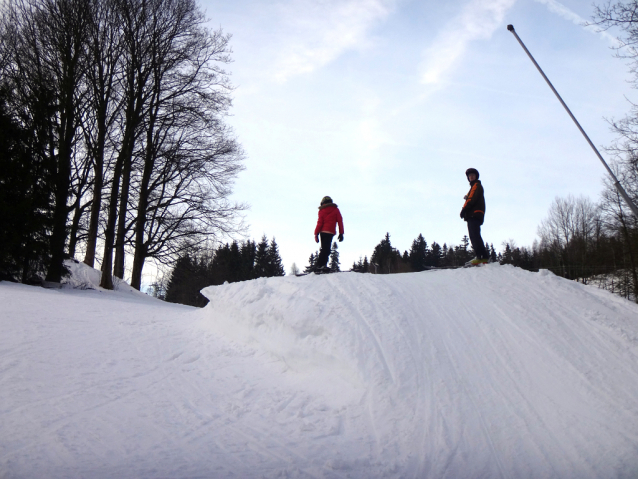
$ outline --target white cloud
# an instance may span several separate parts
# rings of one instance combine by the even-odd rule
[[[517,0],[471,0],[463,8],[460,14],[445,27],[425,53],[425,60],[423,65],[422,82],[426,84],[437,84],[445,73],[450,69],[463,54],[469,42],[481,39],[488,39],[501,24],[506,13],[514,4]]]
[[[367,33],[371,27],[388,16],[394,8],[395,0],[295,0],[280,7],[283,36],[280,55],[275,64],[274,78],[282,83],[294,75],[312,72],[327,64],[349,49],[362,48],[368,43]]]
[[[585,26],[586,19],[574,12],[564,5],[555,0],[534,0],[540,3],[546,5],[549,10],[570,21],[573,23],[581,26],[592,33],[599,34],[614,46],[620,46],[616,38],[605,31],[599,31],[599,29],[593,25]]]

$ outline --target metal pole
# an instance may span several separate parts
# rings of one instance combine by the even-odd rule
[[[634,215],[638,218],[638,208],[630,198],[595,146],[565,103],[561,97],[534,58],[516,33],[514,27],[510,24],[506,28],[512,32],[515,37],[545,80],[560,102],[574,122],[580,131],[596,154],[612,178],[614,182],[615,187],[631,209]]]

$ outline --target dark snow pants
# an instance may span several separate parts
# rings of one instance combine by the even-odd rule
[[[326,267],[328,262],[329,258],[331,252],[332,240],[334,236],[333,234],[321,232],[320,234],[321,248],[319,256],[316,262],[316,267]]]
[[[483,221],[479,218],[467,218],[468,233],[474,251],[478,258],[485,259],[489,258],[489,254],[486,249],[483,241],[481,235],[480,229]]]

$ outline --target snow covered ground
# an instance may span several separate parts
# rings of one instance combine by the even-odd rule
[[[558,278],[547,272],[531,273],[508,266],[491,265],[480,268],[382,276],[345,273],[335,275],[271,278],[204,289],[210,303],[204,310],[168,304],[124,288],[114,292],[72,289],[51,290],[0,282],[0,478],[622,478],[638,477],[638,306],[602,290]],[[75,270],[76,286],[89,287],[96,279],[89,273]]]

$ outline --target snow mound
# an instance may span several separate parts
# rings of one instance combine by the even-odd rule
[[[359,406],[342,416],[351,436],[362,438],[354,443],[338,442],[326,455],[326,467],[335,467],[328,457],[336,451],[350,450],[349,458],[338,461],[348,469],[348,477],[634,477],[638,472],[638,306],[603,291],[559,278],[548,271],[533,274],[510,266],[492,265],[478,269],[437,271],[389,276],[348,273],[315,277],[267,279],[203,289],[203,293],[210,301],[203,314],[208,315],[210,330],[242,344],[249,344],[285,365],[291,374],[306,375],[310,394],[322,389],[328,398],[350,401],[359,390]]]
[[[62,279],[61,284],[62,288],[89,290],[107,291],[99,286],[102,272],[83,263],[76,260],[65,260],[64,265],[70,272],[69,276]],[[113,276],[113,290],[116,291],[137,295],[148,296],[144,294],[132,287],[122,279]]]
[[[140,296],[73,289],[50,290],[0,282],[0,477],[97,478],[115,477],[156,478],[232,477],[245,478],[617,478],[638,477],[638,306],[598,289],[559,278],[548,272],[532,273],[508,266],[491,265],[480,268],[382,276],[351,273],[316,276],[271,278],[204,288],[210,302],[203,310],[147,300]],[[92,281],[90,270],[78,269]]]

